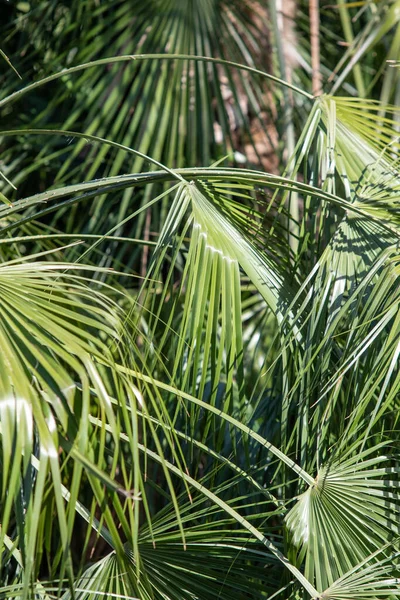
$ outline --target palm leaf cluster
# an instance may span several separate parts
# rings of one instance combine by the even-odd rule
[[[348,599],[399,598],[399,491],[400,310],[398,84],[398,58],[398,2],[339,2],[337,6],[321,6],[321,37],[328,51],[319,58],[327,92],[314,98],[311,93],[308,2],[291,3],[284,18],[276,2],[154,0],[61,2],[45,1],[7,5],[2,31],[0,270],[0,594],[2,598],[68,599],[119,598],[189,600],[215,598]],[[333,28],[327,24],[332,10],[338,18]]]

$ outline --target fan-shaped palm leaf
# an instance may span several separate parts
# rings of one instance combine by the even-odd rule
[[[368,458],[377,452],[378,448],[373,448],[368,451],[336,463],[321,467],[313,485],[302,495],[286,517],[286,523],[293,537],[293,541],[306,556],[305,573],[309,580],[316,581],[317,589],[325,589],[371,553],[382,546],[390,535],[394,536],[398,535],[398,524],[399,498],[396,490],[398,481],[388,479],[388,475],[396,476],[398,469],[383,464],[389,460],[385,457]],[[381,463],[382,467],[374,468]]]

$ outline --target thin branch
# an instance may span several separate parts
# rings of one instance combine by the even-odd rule
[[[312,75],[312,89],[314,97],[318,96],[322,94],[322,78],[320,68],[320,47],[319,28],[320,24],[319,11],[319,0],[310,0],[309,6],[310,26],[311,57]]]

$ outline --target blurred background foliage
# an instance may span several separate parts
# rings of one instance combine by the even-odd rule
[[[399,596],[399,508],[398,416],[400,396],[399,191],[400,0],[305,2],[301,0],[88,0],[17,2],[0,0],[1,28],[0,293],[0,598],[71,598],[209,599],[393,598]]]

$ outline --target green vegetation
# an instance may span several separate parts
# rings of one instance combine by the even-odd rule
[[[400,170],[399,166],[400,0],[321,2],[318,23],[318,2],[263,0],[40,0],[1,3],[0,309],[0,599],[73,600],[209,600],[393,599],[400,596],[399,412],[400,408]]]

